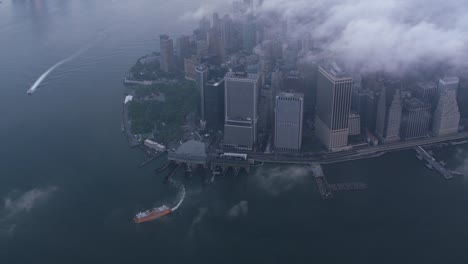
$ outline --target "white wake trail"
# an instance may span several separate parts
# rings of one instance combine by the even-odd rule
[[[182,190],[182,194],[180,199],[176,206],[171,209],[172,211],[176,211],[180,206],[183,202],[185,198],[186,193],[184,185],[182,184],[181,186]]]
[[[60,66],[64,63],[68,61],[68,58],[57,63],[50,68],[38,78],[35,82],[26,93],[31,94],[35,92],[40,85],[51,72]]]
[[[65,59],[58,62],[41,75],[34,83],[27,92],[27,94],[31,94],[35,92],[37,89],[50,73],[52,73],[55,69],[59,67],[63,64],[74,59],[87,50],[95,43],[91,43],[91,44],[85,46],[69,57]]]

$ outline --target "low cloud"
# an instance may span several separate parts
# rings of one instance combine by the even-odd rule
[[[20,214],[27,214],[41,203],[48,199],[52,193],[59,189],[56,187],[48,187],[46,188],[37,188],[24,192],[14,191],[4,199],[3,207],[0,213],[0,234],[6,236],[12,236],[18,225],[15,222],[15,217]]]
[[[273,195],[278,195],[282,193],[290,190],[304,182],[304,181],[310,174],[309,170],[304,167],[295,166],[291,167],[279,167],[271,169],[267,169],[261,168],[255,173],[254,178],[257,183],[259,187]]]
[[[233,218],[239,217],[242,216],[246,216],[248,213],[248,201],[246,201],[244,200],[230,208],[226,213],[228,217]]]
[[[307,35],[315,51],[310,53],[305,58],[312,61],[322,58],[336,58],[352,72],[384,72],[398,74],[414,69],[440,65],[444,65],[448,68],[462,68],[468,66],[468,6],[464,0],[315,0],[264,0],[262,7],[257,8],[259,16],[269,29],[280,29],[283,22],[287,22],[287,35],[289,40],[302,39]],[[216,0],[217,4],[211,4],[215,1],[203,1],[200,8],[185,16],[193,18],[202,18],[221,6],[229,6],[232,0]]]
[[[194,219],[193,220],[188,233],[188,237],[191,238],[194,236],[197,226],[200,224],[207,213],[208,212],[208,208],[204,207],[200,208],[198,208],[198,213]]]
[[[199,7],[194,10],[185,12],[180,18],[180,20],[185,21],[189,21],[193,22],[194,21],[198,22],[200,20],[205,17],[211,17],[214,12],[219,12],[228,11],[226,7],[231,5],[229,5],[228,1],[210,0],[209,0],[203,0],[205,1],[201,1],[201,3]],[[220,17],[221,17],[225,14],[220,13]]]
[[[29,191],[23,193],[18,196],[16,195],[12,195],[4,199],[4,209],[10,216],[15,215],[19,213],[31,211],[39,202],[43,201],[48,198],[51,194],[57,190],[57,187],[49,187],[47,188],[36,188]]]

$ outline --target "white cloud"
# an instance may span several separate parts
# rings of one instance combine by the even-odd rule
[[[248,213],[248,201],[243,200],[229,209],[227,212],[227,216],[231,218],[235,218],[241,216],[246,216]]]
[[[254,176],[254,178],[257,183],[259,187],[273,195],[278,195],[284,192],[288,191],[292,189],[296,186],[302,183],[310,174],[309,170],[304,167],[295,166],[291,167],[279,167],[271,169],[266,169],[262,168],[258,169]]]
[[[280,19],[287,21],[290,37],[302,37],[306,32],[310,33],[314,46],[322,50],[320,54],[315,54],[312,58],[331,55],[340,59],[354,71],[386,71],[392,73],[400,73],[412,68],[420,66],[441,63],[455,67],[464,67],[468,65],[468,5],[465,0],[313,0],[265,0],[260,13],[267,22],[278,23]],[[194,14],[206,14],[211,8],[221,4],[213,5],[209,2]],[[217,2],[226,5],[232,1],[226,0]],[[272,26],[279,28],[278,24]]]
[[[57,187],[49,187],[47,188],[36,188],[29,191],[23,193],[19,196],[15,198],[16,197],[7,197],[4,201],[4,210],[11,216],[23,212],[28,212],[36,206],[38,202],[45,200],[49,195],[57,190]]]

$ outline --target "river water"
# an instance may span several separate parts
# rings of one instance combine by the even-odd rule
[[[433,172],[427,170],[411,151],[386,155],[376,159],[326,166],[325,170],[330,182],[351,181],[366,181],[370,187],[367,192],[338,194],[334,200],[324,201],[320,199],[311,175],[305,168],[265,166],[248,175],[218,179],[213,185],[204,186],[199,178],[183,179],[188,194],[180,209],[166,218],[136,226],[130,220],[136,212],[164,203],[174,204],[178,191],[162,183],[163,176],[152,173],[157,163],[138,169],[138,164],[145,160],[145,155],[137,150],[131,150],[120,130],[123,95],[122,77],[138,57],[158,49],[158,35],[164,33],[175,36],[191,32],[195,22],[180,19],[182,14],[197,7],[200,1],[182,0],[164,1],[152,0],[5,0],[0,5],[0,90],[1,94],[0,155],[0,263],[218,263],[468,263],[468,192],[463,177],[447,183]],[[447,161],[450,167],[464,170],[468,149],[459,147],[436,151],[437,156]],[[88,48],[72,61],[66,63],[51,74],[31,97],[25,93],[38,77],[56,63],[84,48]]]

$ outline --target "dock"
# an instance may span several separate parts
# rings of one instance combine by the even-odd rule
[[[343,183],[329,184],[329,188],[333,191],[335,192],[340,191],[358,191],[367,190],[368,188],[367,184],[366,183],[358,182],[351,182],[349,183]]]
[[[333,198],[333,194],[323,172],[321,165],[315,164],[311,164],[311,169],[315,179],[319,192],[323,200],[324,199],[329,199]]]
[[[152,157],[142,163],[138,166],[139,168],[143,167],[147,165],[153,161],[164,155],[167,152],[160,152],[158,153]]]
[[[362,191],[368,189],[367,183],[361,182],[352,182],[338,183],[330,184],[327,180],[322,169],[321,165],[317,164],[312,164],[310,168],[313,174],[320,194],[323,199],[331,199],[334,197],[332,193],[337,192]]]
[[[438,173],[444,178],[448,180],[453,178],[453,174],[449,171],[438,161],[428,152],[425,150],[420,146],[419,146],[414,150],[416,150],[418,158],[422,159],[426,162],[426,166],[431,169],[435,170]]]

